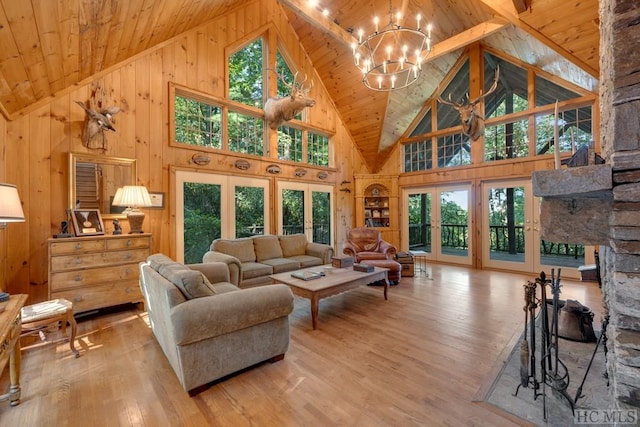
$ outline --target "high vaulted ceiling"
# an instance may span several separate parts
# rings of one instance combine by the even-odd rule
[[[279,0],[309,57],[370,169],[375,172],[387,158],[398,139],[407,129],[467,46],[477,41],[589,90],[597,91],[599,64],[598,0],[392,0],[391,7],[409,17],[421,12],[425,20],[433,24],[432,36],[434,45],[424,72],[417,83],[405,89],[389,93],[372,91],[365,88],[350,54],[351,31],[358,28],[370,28],[373,16],[388,13],[390,4],[389,0],[317,0],[318,4],[329,11],[328,17],[309,5],[308,0]],[[10,119],[61,92],[213,18],[231,11],[239,2],[229,0],[0,0],[0,112]]]

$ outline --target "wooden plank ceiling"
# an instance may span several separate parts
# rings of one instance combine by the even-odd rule
[[[386,159],[397,140],[403,134],[468,44],[480,40],[487,45],[532,64],[592,91],[596,91],[599,68],[598,0],[391,0],[391,7],[407,16],[421,13],[425,20],[432,23],[434,47],[425,71],[419,81],[408,88],[390,93],[373,92],[362,85],[360,72],[354,67],[350,54],[350,31],[360,28],[370,28],[373,16],[389,14],[389,0],[317,0],[318,6],[312,7],[307,0],[279,0],[300,40],[372,172],[376,172]],[[239,2],[232,0],[0,0],[0,111],[10,120],[35,105],[124,61],[233,9]],[[320,8],[328,8],[327,18],[320,13]]]

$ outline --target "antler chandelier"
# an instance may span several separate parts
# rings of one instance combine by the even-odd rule
[[[390,91],[406,87],[415,82],[421,74],[423,63],[431,50],[431,24],[426,25],[424,31],[421,26],[421,15],[417,14],[415,27],[404,27],[400,25],[402,17],[400,11],[396,15],[396,22],[393,21],[393,14],[390,0],[389,5],[389,24],[379,29],[379,18],[374,16],[375,31],[367,36],[361,28],[357,34],[357,42],[352,43],[352,48],[355,65],[363,72],[363,82],[368,88],[379,91]]]

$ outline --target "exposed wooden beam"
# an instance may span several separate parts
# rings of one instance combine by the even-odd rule
[[[561,55],[565,58],[596,78],[599,78],[599,72],[584,61],[567,50],[560,45],[525,22],[521,20],[516,12],[516,6],[517,0],[480,0],[488,7],[500,16],[504,18],[533,37]]]
[[[500,17],[495,17],[495,18],[477,25],[434,45],[427,59],[430,60],[454,51],[464,47],[489,36],[494,33],[501,30],[510,24],[508,21]]]
[[[279,0],[280,3],[286,6],[314,27],[330,35],[350,48],[352,44],[357,41],[354,35],[353,35],[332,21],[330,17],[324,16],[320,10],[310,7],[306,1],[300,0]]]

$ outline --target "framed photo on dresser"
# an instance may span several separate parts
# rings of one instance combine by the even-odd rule
[[[74,230],[76,236],[103,235],[104,233],[104,227],[100,212],[98,209],[74,209],[72,212],[72,219]]]

